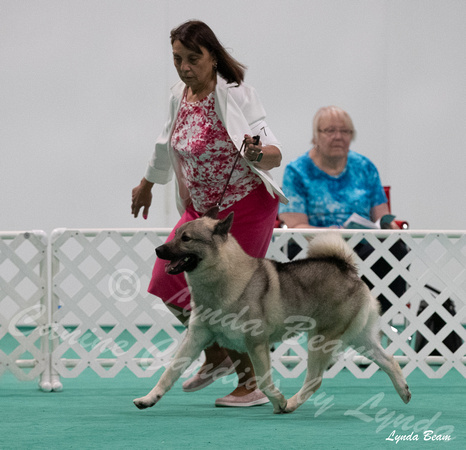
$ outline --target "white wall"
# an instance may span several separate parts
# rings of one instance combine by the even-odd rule
[[[139,181],[166,116],[169,87],[177,78],[170,59],[169,30],[187,19],[196,18],[206,21],[237,59],[249,66],[246,81],[256,86],[268,113],[268,122],[285,147],[283,166],[275,171],[275,178],[281,180],[285,164],[309,149],[312,116],[321,105],[337,104],[351,113],[359,135],[351,148],[370,157],[378,167],[384,184],[391,184],[394,213],[409,220],[412,228],[433,229],[466,229],[465,187],[466,95],[465,21],[466,2],[459,0],[239,0],[232,2],[213,0],[34,0],[0,0],[0,231],[42,229],[48,233],[54,228],[160,227],[173,225],[178,216],[173,203],[173,185],[154,188],[154,202],[148,222],[130,216],[130,191]]]

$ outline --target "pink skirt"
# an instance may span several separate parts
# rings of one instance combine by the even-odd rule
[[[265,257],[272,235],[278,209],[279,199],[270,195],[262,183],[260,186],[244,198],[225,210],[220,211],[219,219],[225,218],[230,212],[234,211],[234,218],[231,233],[236,239],[246,253],[253,257],[261,258]],[[168,275],[165,271],[166,260],[157,259],[154,266],[148,292],[159,297],[166,303],[175,305],[186,310],[190,310],[190,296],[184,274]],[[175,230],[183,224],[203,216],[190,206],[186,210],[175,227],[167,238],[167,242],[173,239]]]

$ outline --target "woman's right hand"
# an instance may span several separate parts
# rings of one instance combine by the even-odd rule
[[[132,190],[132,200],[131,211],[135,218],[137,217],[141,208],[143,208],[143,218],[147,220],[149,210],[152,200],[152,195],[151,190],[154,183],[152,183],[143,178],[140,184]]]

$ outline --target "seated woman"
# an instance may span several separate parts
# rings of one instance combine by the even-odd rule
[[[288,228],[342,228],[345,221],[354,213],[374,222],[390,212],[387,200],[376,166],[366,157],[351,150],[350,145],[355,136],[355,132],[352,120],[347,112],[337,106],[328,106],[318,110],[313,121],[313,148],[287,165],[283,180],[283,190],[290,202],[286,205],[280,205],[279,217]],[[372,268],[381,278],[386,275],[391,268],[386,262],[382,261]],[[405,281],[400,278],[394,281],[400,285],[395,288],[395,292],[399,297],[406,289]],[[362,244],[355,249],[363,260],[367,255],[367,245]],[[385,299],[380,298],[384,312],[391,304]],[[400,229],[394,221],[389,226],[393,229]],[[407,254],[404,247],[399,255]]]

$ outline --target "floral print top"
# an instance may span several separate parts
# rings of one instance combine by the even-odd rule
[[[195,209],[200,213],[204,213],[211,207],[217,204],[223,192],[237,155],[237,150],[230,138],[227,131],[215,112],[215,99],[213,91],[209,96],[199,102],[187,102],[186,97],[183,98],[171,139],[171,144],[180,161],[181,171]],[[261,179],[250,170],[246,162],[240,157],[233,172],[222,202],[221,210],[226,209],[245,197],[262,183]]]

